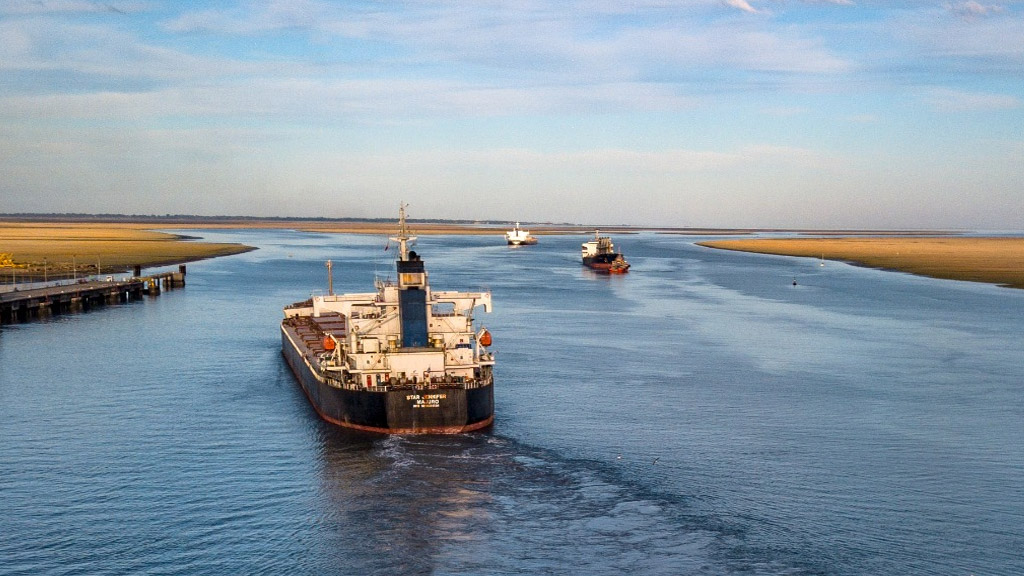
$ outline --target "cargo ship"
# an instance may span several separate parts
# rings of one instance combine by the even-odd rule
[[[610,238],[606,236],[600,236],[599,231],[595,231],[595,239],[582,243],[582,261],[584,265],[600,273],[611,274],[622,274],[628,272],[630,265],[621,253],[616,252]]]
[[[330,261],[328,261],[328,292],[285,307],[281,329],[282,353],[319,417],[336,425],[371,432],[401,434],[455,434],[491,427],[494,416],[492,335],[484,328],[474,328],[473,311],[480,307],[491,312],[490,292],[433,291],[421,256],[408,248],[416,238],[408,234],[404,205],[400,207],[397,256],[397,281],[375,279],[375,292],[334,295]]]
[[[520,223],[516,222],[515,227],[511,230],[506,232],[506,236],[507,244],[513,246],[538,244],[538,240],[527,231],[520,228]]]

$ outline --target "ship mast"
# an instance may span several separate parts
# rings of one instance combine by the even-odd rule
[[[415,236],[410,236],[406,222],[405,209],[408,205],[400,202],[400,208],[399,231],[397,237],[391,237],[391,239],[399,243],[400,247],[399,261],[408,261],[409,252],[408,251],[408,242],[417,240]]]

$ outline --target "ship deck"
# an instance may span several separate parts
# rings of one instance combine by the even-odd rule
[[[348,335],[347,321],[342,315],[336,314],[324,314],[319,317],[305,316],[298,316],[289,318],[284,321],[284,325],[291,330],[312,356],[310,360],[315,360],[315,355],[325,352],[324,343],[325,336],[330,335],[343,342]]]
[[[298,353],[319,372],[322,368],[320,355],[328,351],[324,346],[324,337],[329,334],[342,341],[346,338],[348,331],[346,319],[341,314],[324,314],[319,317],[305,316],[297,316],[284,319],[282,326],[296,346]],[[365,388],[359,381],[328,376],[335,387],[382,392],[390,390],[434,390],[444,388],[468,390],[483,387],[493,383],[493,376],[489,372],[485,378],[468,378],[443,375],[432,376],[428,379],[392,378],[382,385]],[[411,353],[432,351],[436,349],[426,347],[422,348],[410,348],[402,351]]]

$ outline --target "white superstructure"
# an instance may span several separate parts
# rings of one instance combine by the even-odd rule
[[[537,243],[537,239],[531,235],[529,231],[521,229],[519,222],[515,222],[515,227],[511,230],[506,232],[506,237],[508,245],[520,245],[535,244]]]
[[[362,293],[315,295],[309,300],[284,309],[286,319],[310,325],[317,338],[323,337],[315,362],[342,386],[373,387],[399,384],[456,382],[485,384],[491,381],[494,355],[486,350],[492,339],[486,329],[474,329],[472,313],[476,308],[483,307],[485,312],[491,312],[491,292],[433,291],[429,285],[427,273],[419,256],[407,246],[414,237],[408,236],[402,210],[401,231],[395,239],[400,247],[397,282],[375,281],[376,292]]]

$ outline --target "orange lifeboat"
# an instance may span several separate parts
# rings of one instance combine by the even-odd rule
[[[326,351],[332,351],[335,349],[336,345],[335,341],[329,336],[324,336],[323,342],[323,346]]]
[[[490,333],[485,328],[481,333],[478,339],[479,344],[486,347],[492,345],[492,338]]]

